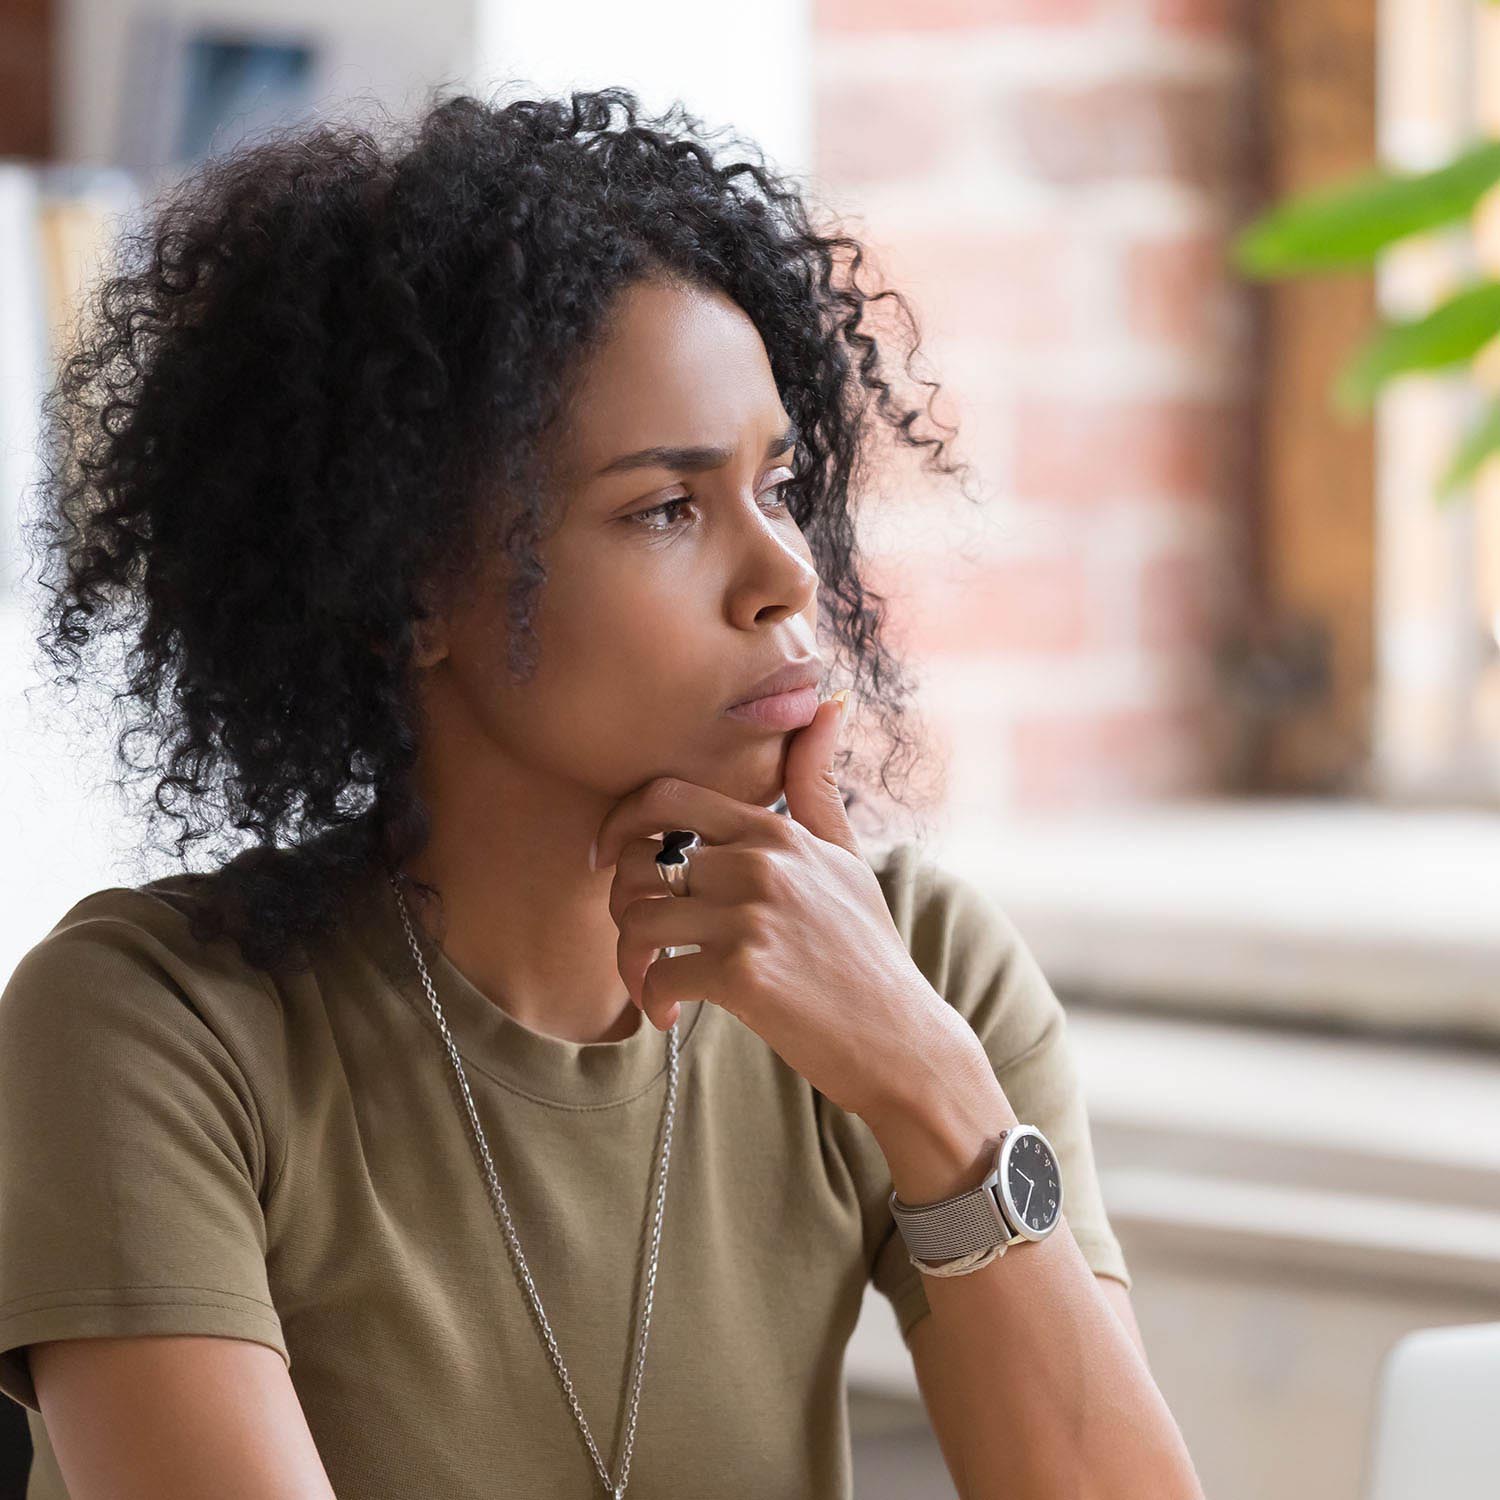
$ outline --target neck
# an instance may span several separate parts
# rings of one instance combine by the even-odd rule
[[[647,1022],[630,998],[617,966],[619,932],[608,906],[615,870],[590,871],[586,852],[610,804],[580,798],[576,789],[474,785],[484,774],[463,778],[463,796],[445,794],[440,776],[421,789],[432,819],[429,843],[405,865],[405,873],[435,887],[442,894],[441,916],[434,904],[407,899],[413,920],[475,988],[519,1023],[539,1033],[581,1043],[622,1040]]]

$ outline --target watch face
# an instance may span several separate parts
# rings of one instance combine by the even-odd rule
[[[1014,1206],[1017,1228],[1037,1235],[1051,1228],[1059,1214],[1062,1195],[1059,1165],[1048,1143],[1038,1133],[1026,1132],[1016,1138],[1009,1152],[1006,1174],[1010,1200]]]

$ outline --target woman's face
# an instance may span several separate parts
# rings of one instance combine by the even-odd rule
[[[497,750],[519,770],[618,798],[656,775],[674,774],[762,806],[781,793],[783,753],[789,734],[725,716],[725,708],[788,658],[817,656],[818,579],[805,538],[777,491],[791,477],[794,448],[763,343],[747,315],[724,295],[651,282],[624,291],[609,333],[586,367],[559,453],[562,511],[538,550],[549,575],[536,600],[537,666],[531,682],[513,684],[506,667],[504,586],[498,581],[448,621],[442,707],[469,725],[471,752],[489,758]],[[663,449],[710,449],[692,459]]]

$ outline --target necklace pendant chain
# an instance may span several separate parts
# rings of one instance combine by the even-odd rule
[[[661,1148],[650,1254],[640,1328],[633,1363],[633,1384],[619,1482],[611,1480],[586,1421],[520,1245],[508,1206],[502,1192],[464,1070],[412,926],[404,897],[394,876],[390,876],[405,931],[426,995],[436,1017],[463,1096],[472,1132],[481,1156],[490,1196],[518,1269],[518,1275],[539,1322],[541,1332],[570,1407],[607,1493],[615,1500],[623,1500],[629,1474],[655,1287],[676,1094],[678,1066],[678,1035],[675,1023],[668,1031],[668,1079],[661,1131]],[[640,1025],[649,1024],[643,1012]]]

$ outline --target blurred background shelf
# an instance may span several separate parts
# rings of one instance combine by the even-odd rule
[[[1016,921],[1057,988],[1080,1000],[1093,996],[1191,1012],[1272,1016],[1294,1024],[1330,1022],[1500,1043],[1500,817],[1485,809],[1381,805],[1350,799],[1256,798],[1089,810],[1082,814],[994,822],[972,819],[936,842],[953,866],[976,879]]]

